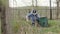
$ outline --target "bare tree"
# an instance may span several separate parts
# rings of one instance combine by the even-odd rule
[[[6,27],[5,16],[5,5],[3,4],[5,4],[4,1],[5,0],[1,1],[3,0],[0,0],[0,5],[1,17],[1,34],[6,34]]]
[[[51,0],[50,1],[50,20],[52,20],[52,11],[51,4]]]
[[[57,4],[57,18],[58,20],[59,12],[59,4],[60,0],[56,0]]]
[[[37,0],[35,0],[36,2],[36,8],[37,6]]]
[[[2,11],[1,22],[1,26],[2,34],[6,34],[6,27],[5,16],[5,7],[3,6],[1,7]]]
[[[7,3],[6,4],[7,0],[0,0],[1,5],[0,3],[1,13],[1,34],[7,34],[7,30],[6,19],[6,14],[5,14]]]
[[[34,8],[34,7],[37,7],[37,0],[32,0],[32,6]],[[35,3],[35,6],[34,6],[34,3]],[[36,1],[34,2],[34,1]],[[36,3],[35,2],[36,2]]]
[[[34,7],[34,1],[32,0],[32,10]]]

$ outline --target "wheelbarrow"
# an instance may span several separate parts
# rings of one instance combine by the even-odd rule
[[[47,17],[42,17],[38,19],[38,24],[43,27],[47,27],[48,25],[48,21]]]

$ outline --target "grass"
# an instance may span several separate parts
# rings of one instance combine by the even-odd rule
[[[50,34],[48,33],[53,34],[59,34],[60,32],[60,21],[58,20],[48,20],[48,22],[50,26],[48,27],[37,27],[33,26],[32,28],[31,23],[32,22],[27,22],[22,18],[21,17],[20,21],[16,22],[18,21],[13,21],[13,25],[12,23],[13,28],[12,26],[14,32],[17,33],[18,33],[19,29],[21,32],[21,27],[23,30],[23,32],[25,32],[29,34]]]

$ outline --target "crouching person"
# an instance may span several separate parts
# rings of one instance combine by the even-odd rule
[[[33,27],[35,24],[35,22],[39,20],[40,16],[38,15],[36,10],[32,10],[26,17],[27,22],[29,20],[31,20]]]

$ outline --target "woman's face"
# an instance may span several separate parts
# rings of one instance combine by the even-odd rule
[[[33,15],[36,15],[36,13],[33,13]]]

